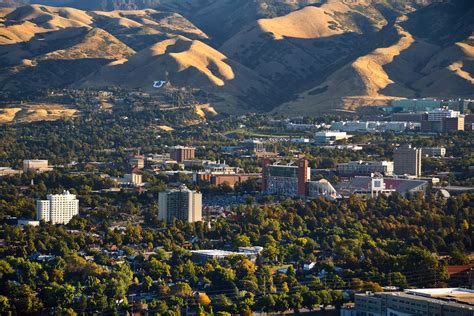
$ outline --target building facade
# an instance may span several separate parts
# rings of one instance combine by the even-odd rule
[[[419,178],[421,175],[421,160],[422,154],[421,149],[412,147],[410,144],[405,144],[395,149],[393,154],[394,162],[394,173],[398,175],[406,175],[404,174],[413,175]]]
[[[178,161],[176,162],[181,163],[185,160],[191,160],[195,158],[195,149],[194,147],[176,146],[172,146],[174,147],[170,147],[170,158],[173,160]]]
[[[202,194],[188,189],[185,185],[178,188],[159,193],[159,210],[158,215],[159,219],[169,223],[175,219],[190,222],[202,221]]]
[[[460,116],[456,117],[452,117],[444,118],[442,122],[443,122],[442,127],[444,132],[460,131],[464,131],[465,125],[465,120],[464,116]]]
[[[315,133],[314,139],[314,143],[317,144],[323,144],[321,145],[328,144],[333,144],[337,141],[345,140],[350,139],[353,135],[349,135],[345,132],[329,131],[322,131]]]
[[[394,167],[394,163],[389,161],[353,161],[346,163],[341,163],[337,164],[337,172],[341,175],[345,176],[362,175],[369,175],[373,173],[380,173],[384,175],[389,176],[393,175]]]
[[[48,160],[23,160],[23,171],[26,172],[45,172],[53,170],[53,168],[49,167],[48,162]]]
[[[281,195],[294,197],[311,198],[324,197],[330,199],[335,199],[340,197],[332,185],[328,181],[323,179],[318,181],[310,181],[311,169],[309,166],[308,161],[304,159],[298,161],[296,165],[292,163],[281,165],[277,163],[271,164],[268,159],[265,159],[263,163],[262,174],[262,191],[267,194]]]
[[[422,151],[423,156],[432,157],[445,157],[446,153],[446,148],[442,147],[424,147],[423,146]]]
[[[70,191],[65,191],[61,194],[51,194],[47,196],[47,200],[37,200],[36,204],[37,212],[37,220],[41,221],[50,222],[53,224],[67,224],[74,216],[79,214],[79,201],[76,197],[76,195],[70,194]]]
[[[296,166],[293,163],[282,165],[276,163],[271,165],[268,159],[264,160],[262,175],[262,188],[265,193],[270,194],[290,196],[306,196],[306,184],[309,180],[311,170],[308,166],[308,160],[300,160]]]
[[[454,118],[459,117],[460,113],[459,111],[455,111],[446,109],[438,108],[428,112],[428,121],[443,121],[444,118]]]
[[[351,310],[351,315],[358,316],[404,316],[419,315],[452,316],[474,316],[474,290],[459,288],[440,288],[438,289],[412,289],[401,292],[388,292],[355,294],[355,308]]]
[[[130,156],[128,159],[129,164],[131,167],[132,168],[143,169],[145,165],[145,157],[142,155],[133,155],[135,156]]]

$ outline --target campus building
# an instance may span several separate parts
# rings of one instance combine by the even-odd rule
[[[176,162],[181,163],[185,160],[191,160],[195,158],[195,149],[194,147],[176,146],[172,146],[174,147],[170,147],[169,154],[170,152],[170,158],[173,160],[178,161]]]
[[[265,145],[261,140],[255,139],[249,139],[242,141],[240,147],[243,150],[252,153],[259,153],[264,152],[266,151],[265,146]]]
[[[346,163],[341,163],[337,164],[337,170],[338,174],[344,176],[365,175],[369,175],[373,173],[379,173],[384,175],[389,176],[393,175],[394,167],[394,163],[389,161],[353,161]]]
[[[445,157],[446,153],[446,148],[442,147],[424,147],[423,146],[422,151],[423,156],[432,157]]]
[[[213,172],[206,171],[202,172],[193,172],[193,182],[199,184],[205,181],[217,186],[226,184],[233,188],[237,183],[241,183],[246,181],[250,179],[257,179],[261,178],[261,175],[256,173],[229,173]]]
[[[343,181],[336,185],[337,192],[347,198],[354,194],[369,198],[370,197],[375,197],[382,194],[385,195],[389,195],[394,192],[398,192],[402,195],[407,195],[408,193],[425,192],[428,186],[428,181],[419,179],[415,180],[411,179],[391,178],[385,178],[380,175],[374,175],[370,176],[357,176],[348,181]]]
[[[184,184],[178,188],[172,189],[159,193],[159,210],[158,215],[159,219],[169,223],[175,219],[190,222],[202,221],[202,194],[188,189]]]
[[[421,149],[412,147],[410,144],[405,144],[395,149],[393,154],[394,164],[394,173],[397,175],[413,175],[417,177],[421,176],[421,160],[422,154]]]
[[[128,161],[131,168],[143,169],[145,165],[145,157],[142,155],[133,155],[128,158]]]
[[[308,161],[303,159],[298,161],[297,165],[292,162],[285,164],[279,164],[279,162],[271,164],[269,160],[264,158],[262,172],[262,191],[268,194],[280,195],[296,197],[306,197],[313,198],[321,196],[331,199],[339,197],[336,191],[329,182],[325,180],[315,181],[310,181],[311,169],[308,164]]]
[[[70,191],[65,191],[61,194],[51,194],[47,196],[47,200],[37,200],[36,204],[37,212],[37,220],[40,221],[50,222],[53,224],[67,224],[74,216],[79,214],[79,201],[76,197],[76,195],[70,194]]]
[[[51,171],[54,169],[48,165],[48,160],[23,160],[23,171],[26,172],[44,172]]]
[[[314,143],[316,144],[327,145],[331,145],[338,141],[350,139],[353,135],[349,135],[345,132],[329,131],[319,131],[321,132],[316,132],[314,138]]]
[[[381,292],[373,293],[369,292],[361,294],[355,294],[355,308],[348,310],[342,310],[340,315],[355,316],[403,316],[420,315],[453,316],[474,316],[474,290],[459,288],[433,288],[431,289],[408,289],[402,292]]]

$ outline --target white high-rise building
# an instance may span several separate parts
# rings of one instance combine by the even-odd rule
[[[37,212],[37,220],[41,221],[42,220],[49,222],[53,224],[67,224],[73,217],[79,213],[79,201],[76,197],[76,195],[70,194],[70,191],[65,191],[61,194],[51,194],[47,196],[47,200],[37,200],[36,204]]]
[[[160,220],[167,222],[171,222],[175,219],[191,222],[202,221],[202,194],[188,189],[188,188],[184,185],[177,189],[174,189],[159,193],[159,209],[158,216]]]

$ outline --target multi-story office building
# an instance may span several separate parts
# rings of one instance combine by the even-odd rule
[[[134,156],[130,156],[128,159],[129,164],[132,168],[143,169],[145,165],[145,157],[142,155],[132,155]]]
[[[428,121],[443,121],[444,118],[455,118],[460,116],[460,112],[446,109],[438,108],[440,109],[435,109],[429,112],[428,113]]]
[[[423,156],[434,157],[445,157],[446,153],[446,148],[442,147],[424,147],[423,146],[422,151]]]
[[[159,219],[169,223],[174,219],[192,222],[202,221],[202,194],[188,189],[185,185],[178,188],[167,190],[167,191],[159,193],[159,210],[158,215]]]
[[[337,141],[350,139],[353,135],[349,135],[345,132],[327,131],[321,131],[316,133],[315,132],[314,143],[317,144],[333,144]]]
[[[458,316],[474,316],[474,290],[459,288],[436,288],[432,289],[411,289],[400,292],[388,292],[355,294],[355,308],[348,310],[342,310],[340,315],[355,316],[408,316],[415,315]]]
[[[420,122],[428,120],[428,114],[425,112],[410,112],[408,113],[393,113],[391,116],[391,120],[397,122]]]
[[[371,132],[384,132],[389,131],[398,132],[402,132],[408,129],[413,129],[418,125],[410,122],[402,121],[345,121],[339,121],[331,123],[331,130],[343,132],[364,132],[362,133]]]
[[[339,174],[344,176],[363,175],[369,175],[373,173],[379,173],[384,175],[389,176],[393,175],[394,167],[394,163],[389,161],[352,161],[348,163],[341,163],[337,164],[337,170]]]
[[[403,175],[407,174],[409,175],[413,175],[417,177],[421,176],[421,158],[422,156],[421,149],[412,147],[410,144],[406,144],[399,147],[394,150],[394,173],[398,175]]]
[[[47,196],[47,200],[37,200],[36,204],[37,212],[37,220],[41,221],[42,220],[49,222],[53,224],[67,224],[71,220],[73,216],[79,214],[79,201],[76,197],[76,195],[70,194],[70,191],[65,191],[61,194],[51,194]]]
[[[173,160],[178,161],[176,162],[181,163],[185,160],[191,160],[195,158],[195,149],[194,147],[176,146],[172,146],[174,147],[170,147],[170,158]]]
[[[247,151],[253,153],[264,152],[266,151],[264,143],[260,140],[256,139],[247,139],[249,140],[244,140],[241,144],[241,146],[242,150]]]
[[[26,172],[45,172],[53,170],[53,168],[48,166],[48,160],[23,160],[23,171]]]
[[[459,116],[457,117],[448,117],[443,119],[442,123],[443,130],[444,132],[459,131],[463,131],[465,127],[465,117],[463,116]]]

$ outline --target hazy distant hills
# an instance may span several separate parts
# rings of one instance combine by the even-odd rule
[[[219,110],[228,112],[263,111],[290,114],[309,114],[352,110],[361,105],[384,104],[395,97],[474,97],[474,3],[470,1],[428,1],[392,0],[382,1],[360,0],[356,1],[278,0],[178,0],[93,0],[46,0],[38,2],[65,7],[30,5],[0,9],[0,89],[34,89],[48,87],[94,87],[119,86],[125,89],[140,89],[151,92],[160,92],[177,88],[198,89],[212,96],[209,101]],[[161,90],[152,87],[155,80],[167,81]]]

